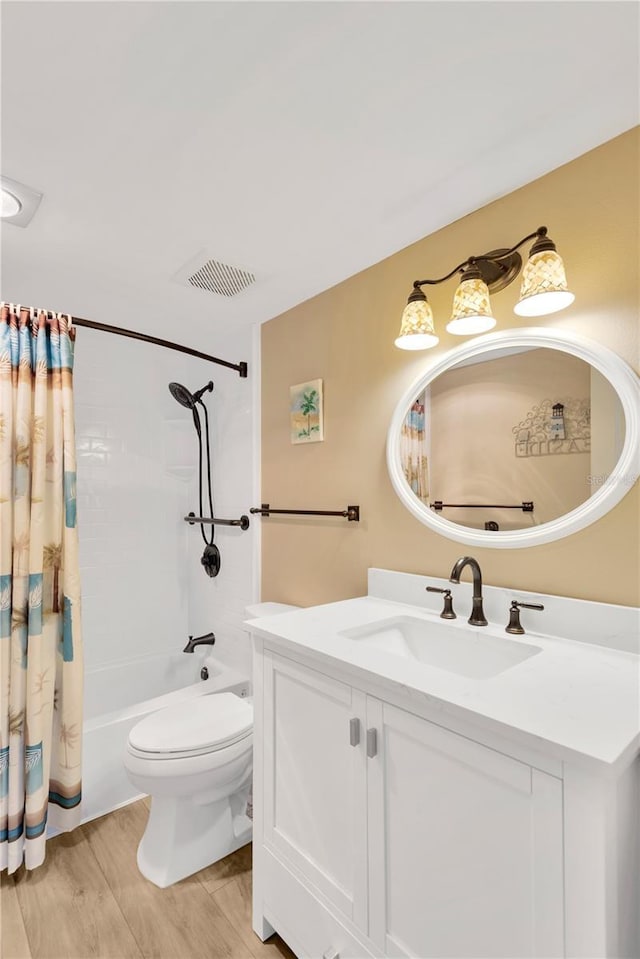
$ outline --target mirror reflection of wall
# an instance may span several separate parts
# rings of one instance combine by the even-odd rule
[[[610,382],[595,369],[591,368],[591,406],[592,410],[591,421],[591,493],[595,493],[614,471],[621,454],[624,443],[625,431],[625,418],[617,394]]]
[[[500,530],[520,529],[552,521],[580,505],[594,493],[615,468],[624,441],[624,416],[615,392],[606,379],[584,361],[565,352],[544,348],[521,350],[487,360],[469,361],[442,374],[418,397],[403,426],[402,460],[408,484],[422,502],[493,504],[515,505],[524,501],[534,501],[533,514],[514,509],[444,508],[441,515],[450,521],[470,528],[485,529],[487,523],[497,524]],[[593,406],[593,441],[591,416]]]

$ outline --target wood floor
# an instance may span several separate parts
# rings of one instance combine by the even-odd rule
[[[0,956],[5,959],[147,959],[295,959],[285,943],[276,936],[263,944],[251,930],[251,846],[247,846],[218,863],[167,889],[160,889],[142,877],[136,866],[136,850],[148,816],[148,800],[142,800],[49,841],[44,866],[29,872],[22,868],[9,878],[3,871],[0,898]]]

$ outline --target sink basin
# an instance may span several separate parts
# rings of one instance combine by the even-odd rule
[[[483,627],[466,627],[404,615],[345,630],[340,635],[355,642],[456,674],[475,679],[490,678],[515,666],[540,652],[540,648],[531,644],[501,638],[485,632]]]

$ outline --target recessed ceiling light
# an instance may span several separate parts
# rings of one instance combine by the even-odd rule
[[[37,209],[42,198],[42,194],[28,186],[1,174],[0,179],[0,217],[8,223],[15,226],[26,227],[31,220]]]
[[[17,214],[20,210],[22,205],[15,195],[3,187],[1,190],[0,199],[0,217],[3,218],[11,217]]]

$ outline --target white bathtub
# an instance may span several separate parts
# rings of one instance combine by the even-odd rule
[[[222,690],[232,691],[239,695],[248,695],[250,691],[249,679],[217,662],[213,656],[179,655],[170,654],[88,672],[85,678],[85,718],[83,736],[83,784],[82,821],[87,822],[136,799],[140,796],[128,779],[122,762],[129,731],[141,718],[166,706]],[[201,680],[199,676],[203,663],[209,669],[209,679]],[[103,692],[106,688],[108,695],[106,702]]]

